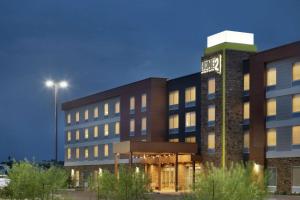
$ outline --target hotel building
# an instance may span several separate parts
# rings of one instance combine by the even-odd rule
[[[184,190],[189,188],[195,180],[195,174],[201,173],[201,169],[206,162],[212,162],[217,166],[224,167],[232,162],[249,161],[255,162],[259,169],[268,169],[270,173],[269,190],[289,193],[300,192],[300,41],[257,53],[253,34],[229,31],[225,31],[208,37],[207,46],[201,59],[201,66],[197,73],[173,79],[157,78],[150,78],[63,103],[62,108],[65,113],[66,122],[65,131],[65,167],[69,170],[77,186],[86,186],[88,176],[100,173],[105,169],[118,173],[119,164],[128,164],[137,171],[142,170],[150,175],[152,188],[158,190]]]

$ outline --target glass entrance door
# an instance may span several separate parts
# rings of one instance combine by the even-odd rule
[[[174,190],[175,186],[175,168],[171,166],[167,166],[162,168],[161,180],[161,184],[162,190]]]

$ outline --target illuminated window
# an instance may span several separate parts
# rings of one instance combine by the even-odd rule
[[[173,115],[169,116],[169,129],[178,129],[179,118],[177,113],[176,115]]]
[[[70,112],[67,116],[67,124],[71,124],[71,115]]]
[[[67,141],[71,141],[71,131],[68,131],[67,134]]]
[[[267,86],[275,86],[277,82],[276,68],[268,68],[267,71]]]
[[[268,178],[269,176],[268,181],[268,186],[273,186],[273,187],[275,186],[276,188],[277,184],[277,172],[276,168],[272,167],[268,168]]]
[[[293,106],[292,104],[293,109],[292,107],[293,113],[297,113],[300,112],[300,94],[296,94],[298,95],[294,95],[292,101]]]
[[[104,116],[108,116],[109,114],[109,105],[110,104],[106,103],[104,105]]]
[[[215,120],[215,105],[210,105],[208,108],[208,122],[214,122]]]
[[[215,148],[215,133],[213,132],[209,132],[208,135],[208,150],[213,150],[214,152]]]
[[[76,159],[79,159],[80,157],[80,149],[78,148],[76,148]]]
[[[196,137],[194,136],[190,137],[186,137],[185,140],[186,143],[196,143]]]
[[[175,143],[179,142],[179,139],[177,138],[172,138],[174,139],[169,139],[169,142],[174,142]]]
[[[248,120],[250,117],[250,106],[249,102],[244,102],[244,106],[242,107],[244,107],[243,112],[243,118],[244,120]]]
[[[84,119],[87,120],[88,120],[89,116],[89,111],[87,110],[85,110]]]
[[[250,75],[248,74],[244,74],[244,86],[243,84],[244,88],[244,91],[249,91],[250,87]]]
[[[80,131],[78,130],[76,130],[76,139],[77,141],[80,140]]]
[[[94,118],[98,118],[99,116],[99,109],[97,105],[94,109]]]
[[[89,156],[89,149],[87,148],[85,148],[84,152],[85,158],[88,158]]]
[[[186,103],[193,102],[196,100],[196,87],[189,87],[191,88],[186,88],[185,93],[185,101]]]
[[[87,139],[89,138],[89,129],[87,127],[84,132],[84,136],[86,140]]]
[[[147,95],[145,94],[143,94],[141,98],[141,106],[142,108],[146,108],[147,106]]]
[[[267,143],[268,147],[275,147],[277,143],[276,138],[276,129],[268,129],[267,132]]]
[[[216,90],[215,84],[216,86],[215,82],[215,78],[210,78],[208,81],[208,94],[214,94]]]
[[[267,116],[276,116],[276,99],[268,99],[267,102]]]
[[[130,97],[130,110],[135,110],[135,97]]]
[[[135,132],[135,121],[136,120],[132,119],[130,121],[130,132],[133,133]]]
[[[299,188],[300,184],[300,167],[296,166],[298,167],[292,167],[292,188],[294,187]]]
[[[115,125],[115,134],[118,134],[116,135],[120,134],[120,122],[116,122]]]
[[[142,124],[141,129],[142,131],[146,131],[147,129],[147,119],[148,118],[144,117],[142,119]]]
[[[294,126],[292,129],[292,139],[293,145],[300,145],[300,126]]]
[[[250,141],[250,136],[249,131],[245,131],[244,134],[244,149],[249,149]]]
[[[76,122],[79,122],[80,118],[80,113],[78,112],[76,112],[75,116],[76,114]]]
[[[71,149],[69,147],[67,150],[67,158],[70,159],[71,159]]]
[[[186,112],[185,119],[185,126],[188,127],[194,127],[196,124],[196,113],[194,112],[188,112],[187,114]]]
[[[120,112],[120,102],[119,101],[115,103],[115,114],[121,113]]]
[[[169,93],[169,106],[176,105],[178,105],[179,101],[179,91],[173,91]]]
[[[98,145],[95,145],[94,148],[94,156],[96,159],[99,155],[99,154],[98,151],[99,153],[98,149]]]
[[[94,126],[94,138],[97,138],[99,135],[99,130],[98,126]]]
[[[294,64],[293,67],[293,76],[292,74],[293,77],[293,81],[299,81],[300,79],[300,62],[298,62]]]
[[[109,156],[109,148],[108,144],[105,144],[104,147],[104,156],[107,157]]]
[[[108,136],[109,134],[109,124],[104,124],[104,136]]]

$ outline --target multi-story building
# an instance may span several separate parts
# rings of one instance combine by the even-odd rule
[[[268,168],[270,172],[269,189],[273,191],[286,192],[300,192],[300,56],[300,41],[290,44],[261,52],[257,52],[253,34],[225,31],[208,37],[208,43],[201,60],[201,72],[169,80],[164,78],[151,78],[140,81],[64,103],[62,107],[66,114],[66,123],[65,164],[78,186],[83,186],[89,176],[107,169],[118,173],[118,164],[123,163],[135,167],[137,171],[142,170],[150,175],[152,188],[160,190],[185,190],[195,181],[195,173],[200,173],[204,163],[212,162],[217,166],[224,167],[233,162],[254,160],[256,169]]]

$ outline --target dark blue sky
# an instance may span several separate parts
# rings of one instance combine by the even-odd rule
[[[61,94],[61,99],[65,101],[92,93],[151,76],[167,77],[171,78],[199,71],[200,59],[206,44],[206,37],[226,29],[255,33],[255,40],[259,50],[270,48],[279,45],[300,40],[300,0],[260,0],[242,1],[222,0],[218,1],[184,0],[81,0],[0,0],[0,157],[0,161],[6,159],[9,154],[18,159],[26,157],[30,159],[34,157],[38,160],[53,158],[53,114],[52,93],[44,87],[43,83],[47,78],[62,79],[68,80],[72,86]],[[60,158],[63,159],[63,128],[60,122]]]

